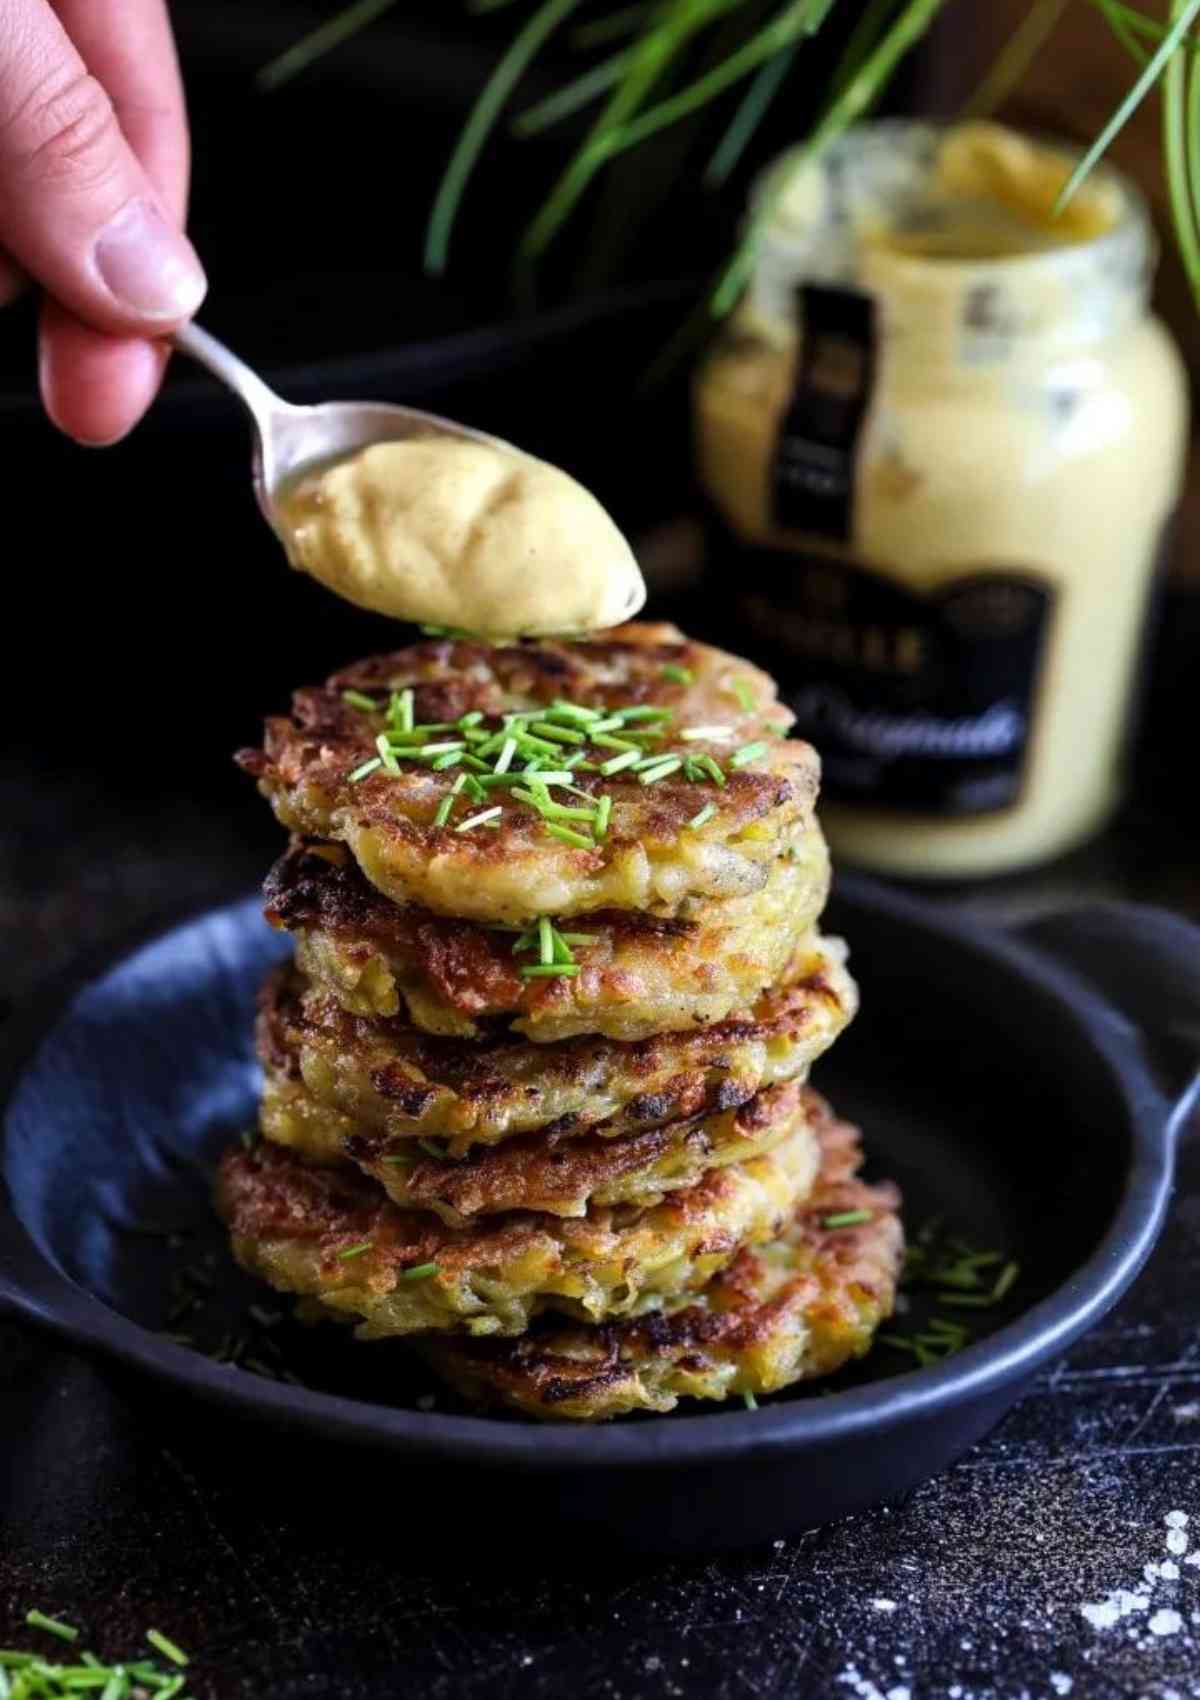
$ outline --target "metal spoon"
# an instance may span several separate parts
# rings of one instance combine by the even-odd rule
[[[278,506],[281,489],[303,469],[350,454],[374,442],[418,437],[443,436],[501,447],[512,453],[520,453],[495,438],[436,416],[399,406],[369,402],[334,402],[302,407],[282,400],[253,370],[217,339],[192,322],[173,333],[173,345],[200,363],[237,395],[250,415],[253,427],[252,476],[258,505],[271,528],[286,541],[286,528]]]

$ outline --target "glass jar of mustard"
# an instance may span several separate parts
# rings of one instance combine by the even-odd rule
[[[1152,580],[1180,483],[1186,425],[1185,376],[1171,338],[1145,308],[1155,249],[1142,199],[1109,169],[1092,177],[1057,219],[1053,204],[1074,163],[1070,151],[984,124],[952,128],[884,121],[847,133],[815,163],[783,158],[760,185],[761,237],[755,272],[743,304],[696,377],[694,400],[699,473],[715,514],[709,568],[715,592],[733,601],[745,636],[776,666],[799,725],[824,758],[823,821],[837,850],[866,866],[911,877],[998,873],[1046,858],[1084,839],[1114,806]]]

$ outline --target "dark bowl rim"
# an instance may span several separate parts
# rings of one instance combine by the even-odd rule
[[[1072,972],[1010,933],[942,913],[919,899],[858,876],[842,876],[834,894],[867,912],[882,910],[1031,979],[1056,1002],[1108,1069],[1134,1156],[1115,1213],[1094,1252],[1063,1283],[1014,1321],[941,1363],[817,1399],[765,1404],[755,1411],[690,1412],[631,1424],[559,1425],[404,1410],[252,1377],[169,1341],[125,1317],[63,1274],[24,1231],[0,1178],[0,1223],[11,1254],[0,1258],[0,1307],[88,1351],[98,1351],[177,1389],[258,1422],[431,1459],[454,1459],[539,1473],[586,1469],[698,1466],[738,1456],[796,1453],[923,1418],[987,1397],[1032,1374],[1067,1347],[1118,1300],[1142,1268],[1161,1226],[1173,1177],[1176,1116],[1145,1070],[1134,1041],[1101,1000]],[[0,1110],[5,1112],[42,1043],[67,1014],[76,995],[146,945],[211,913],[257,900],[243,895],[230,901],[199,904],[79,963],[26,1011],[0,1043]]]

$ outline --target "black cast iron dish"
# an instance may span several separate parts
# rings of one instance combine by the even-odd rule
[[[283,1431],[301,1448],[324,1444],[322,1473],[336,1480],[346,1443],[371,1452],[377,1485],[400,1480],[447,1516],[468,1505],[475,1526],[519,1514],[522,1526],[669,1550],[764,1540],[898,1494],[952,1460],[991,1427],[1038,1371],[1108,1310],[1136,1274],[1157,1236],[1171,1187],[1174,1141],[1200,1085],[1200,932],[1158,911],[1112,905],[1053,916],[1015,936],[966,927],[925,905],[850,879],[841,883],[830,926],[848,936],[865,1006],[857,1023],[818,1070],[817,1084],[866,1129],[872,1171],[901,1181],[910,1229],[939,1212],[976,1244],[1002,1247],[1021,1264],[1022,1278],[1002,1310],[979,1313],[981,1337],[954,1358],[920,1371],[884,1348],[824,1389],[776,1397],[757,1410],[699,1410],[593,1428],[544,1426],[415,1406],[433,1384],[389,1346],[357,1347],[332,1330],[294,1329],[305,1386],[264,1379],[164,1337],[183,1267],[216,1269],[222,1292],[204,1302],[233,1324],[262,1294],[229,1270],[208,1200],[212,1161],[233,1132],[252,1123],[256,1081],[249,1040],[253,994],[266,964],[284,951],[249,899],[164,934],[79,991],[34,1049],[12,1034],[3,1169],[9,1203],[0,1206],[0,1308],[154,1376],[177,1392]],[[238,1446],[254,1447],[254,1426],[240,1422]]]

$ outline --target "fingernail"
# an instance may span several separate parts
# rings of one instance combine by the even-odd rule
[[[101,231],[94,248],[95,266],[102,280],[122,309],[140,317],[168,321],[189,318],[202,301],[207,285],[203,269],[187,237],[171,225],[147,199],[135,199],[126,204]]]

